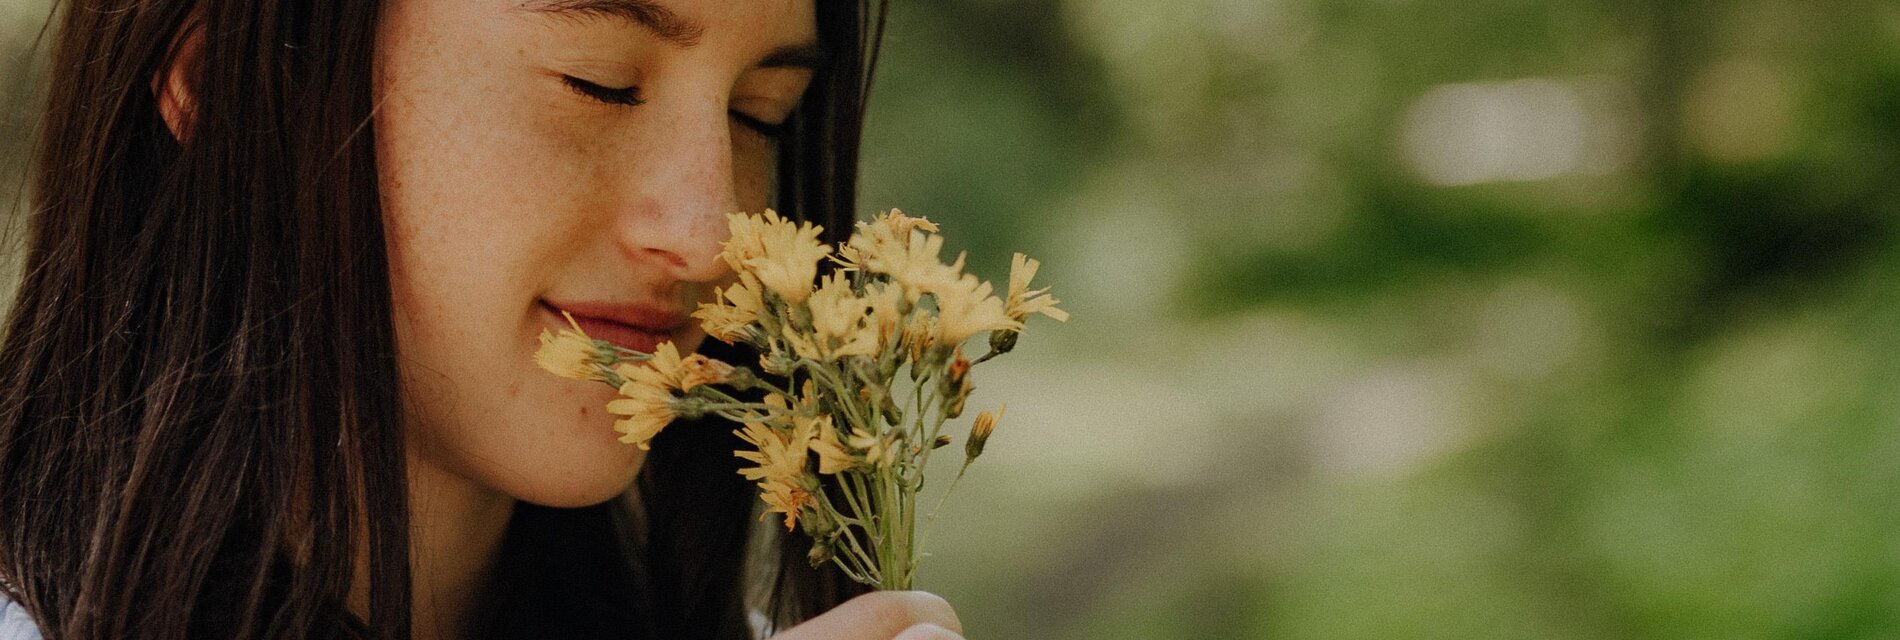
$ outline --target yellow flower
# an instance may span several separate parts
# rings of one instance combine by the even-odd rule
[[[572,316],[563,311],[572,328],[561,330],[557,336],[544,329],[539,335],[540,347],[534,355],[534,362],[543,369],[561,377],[586,381],[596,381],[601,379],[600,368],[600,346],[582,330]]]
[[[728,216],[730,236],[721,255],[735,271],[752,273],[764,287],[791,303],[803,302],[810,294],[817,271],[817,262],[831,252],[831,248],[818,240],[823,228],[807,223],[799,223],[780,217],[775,211],[767,210],[763,216],[735,213]]]
[[[758,322],[758,317],[764,307],[761,291],[763,287],[751,273],[741,273],[738,282],[722,290],[715,290],[715,302],[700,304],[692,316],[699,319],[709,336],[730,344],[747,339],[748,327]]]
[[[875,330],[880,349],[887,347],[897,338],[907,309],[901,287],[894,285],[875,285],[864,298],[869,308],[867,326]]]
[[[945,345],[956,345],[980,331],[1003,329],[1021,329],[1021,323],[1009,317],[1003,301],[992,294],[992,285],[972,275],[966,274],[953,283],[933,291],[936,297],[938,310],[938,331],[936,339]]]
[[[854,455],[847,449],[829,415],[823,415],[812,419],[816,424],[816,435],[809,446],[819,457],[819,474],[833,474],[856,467],[859,463],[858,457]]]
[[[903,287],[908,300],[914,304],[923,294],[933,292],[942,285],[953,282],[961,273],[964,258],[960,257],[954,264],[945,265],[939,257],[943,243],[942,236],[926,233],[904,224],[860,224],[857,233],[848,241],[857,266],[871,272],[884,274]]]
[[[797,520],[802,510],[815,504],[814,496],[799,485],[789,482],[778,481],[758,483],[762,490],[761,499],[769,506],[761,516],[761,521],[770,514],[775,512],[784,514],[784,522],[788,532],[796,530]]]
[[[844,273],[834,273],[825,279],[807,302],[807,306],[812,316],[812,334],[788,333],[785,337],[800,357],[826,362],[852,355],[874,356],[878,353],[878,334],[864,323],[871,302],[855,295]]]
[[[650,359],[639,364],[622,364],[614,369],[624,380],[638,381],[664,389],[677,390],[684,390],[682,383],[683,373],[683,361],[675,345],[670,341],[665,341],[658,344]]]
[[[607,412],[625,417],[615,422],[614,429],[624,435],[619,440],[648,450],[650,440],[678,416],[673,404],[676,400],[675,391],[683,391],[686,387],[681,383],[685,373],[685,364],[671,340],[659,344],[649,360],[639,363],[623,363],[614,368],[624,381],[620,388],[620,398],[608,403]]]
[[[608,402],[607,412],[625,417],[614,422],[614,429],[622,435],[619,442],[636,445],[643,450],[650,449],[650,440],[677,417],[672,406],[675,398],[668,388],[646,381],[630,379],[620,387],[621,398]]]
[[[735,272],[744,272],[747,261],[765,255],[768,249],[764,237],[766,228],[784,221],[774,210],[767,209],[762,217],[743,213],[727,213],[729,237],[722,245],[721,256]]]
[[[916,314],[907,325],[904,330],[903,341],[909,350],[908,354],[910,361],[914,363],[923,361],[926,351],[935,345],[934,341],[937,334],[938,322],[936,316],[928,314]]]
[[[888,227],[895,236],[907,236],[911,230],[915,229],[934,233],[939,231],[939,226],[923,217],[912,217],[905,214],[899,209],[893,208],[875,218],[870,224]]]
[[[749,451],[735,451],[736,456],[753,463],[758,466],[741,468],[739,472],[749,480],[757,481],[795,477],[805,472],[805,454],[808,448],[806,443],[794,442],[781,434],[767,422],[747,422],[744,428],[734,432],[757,450]]]
[[[759,466],[739,469],[741,474],[753,481],[795,478],[805,473],[807,456],[815,425],[809,420],[791,420],[790,433],[782,433],[778,427],[787,424],[783,418],[759,415],[757,420],[747,420],[743,428],[733,432],[754,448],[750,451],[735,451],[736,456],[754,463]],[[781,409],[785,403],[779,396],[773,395],[767,398],[767,404]]]
[[[1015,253],[1012,260],[1007,305],[1007,315],[1014,320],[1021,322],[1033,313],[1041,313],[1058,321],[1066,322],[1069,317],[1067,312],[1055,307],[1059,300],[1047,294],[1047,288],[1030,291],[1027,287],[1039,268],[1039,261],[1029,258],[1021,253]]]

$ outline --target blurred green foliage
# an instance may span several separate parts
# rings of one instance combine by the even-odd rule
[[[1048,255],[1051,280],[1079,315],[993,398],[1063,406],[999,430],[1051,431],[988,474],[1030,474],[1064,456],[1088,457],[1107,467],[1059,489],[993,476],[958,499],[935,579],[965,613],[974,638],[1862,638],[1900,633],[1894,483],[1900,479],[1900,373],[1886,356],[1897,338],[1894,229],[1900,215],[1900,8],[1883,2],[1632,1],[971,0],[898,3],[874,109],[870,193],[981,234],[978,266],[997,265],[1010,246]],[[1613,98],[1572,137],[1603,137],[1625,150],[1606,166],[1530,178],[1433,181],[1432,162],[1457,162],[1455,135],[1411,146],[1436,88],[1490,96],[1474,136],[1534,132],[1560,116],[1497,106],[1527,78],[1563,88],[1606,88]],[[1037,391],[1052,376],[1121,387],[1128,403],[1175,402],[1178,419],[1119,419]],[[1193,471],[1154,478],[1140,467],[1180,465],[1172,445],[1198,451]],[[1108,455],[1087,440],[1134,438],[1142,452]]]

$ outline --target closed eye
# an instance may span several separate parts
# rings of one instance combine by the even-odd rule
[[[608,87],[572,76],[563,75],[562,79],[565,85],[580,95],[605,104],[624,106],[636,106],[644,103],[637,86],[618,88]]]
[[[787,127],[784,123],[774,124],[768,124],[759,119],[737,110],[729,111],[730,117],[741,125],[758,133],[765,137],[775,140],[781,139],[784,135]]]

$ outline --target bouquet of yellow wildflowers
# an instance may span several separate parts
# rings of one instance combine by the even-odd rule
[[[1013,348],[1030,314],[1068,320],[1047,289],[1028,289],[1039,263],[1019,253],[1014,255],[1006,297],[996,297],[991,284],[963,271],[964,255],[947,264],[939,257],[943,241],[935,223],[894,210],[859,224],[847,243],[834,248],[817,240],[822,228],[785,219],[768,209],[763,216],[732,213],[722,256],[739,278],[694,314],[711,338],[754,346],[761,354],[757,371],[695,354],[682,357],[669,341],[648,355],[587,336],[577,325],[556,335],[543,332],[536,360],[543,369],[569,378],[605,382],[620,392],[607,406],[623,442],[643,447],[674,419],[715,414],[743,424],[735,433],[753,449],[734,453],[754,465],[739,471],[759,487],[768,513],[782,513],[788,532],[800,529],[814,541],[809,558],[814,566],[833,561],[850,578],[881,589],[910,589],[922,545],[916,533],[916,499],[931,452],[951,443],[943,424],[962,415],[972,389],[971,368]],[[977,413],[964,447],[965,460],[945,497],[980,453],[1003,411]],[[988,352],[973,361],[964,355],[965,339],[987,331]],[[744,402],[726,390],[763,390],[763,402]],[[829,257],[837,268],[819,281],[819,262]]]

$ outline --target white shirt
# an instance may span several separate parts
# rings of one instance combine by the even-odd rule
[[[4,593],[0,593],[0,640],[42,640],[42,635],[36,623],[23,606],[7,597]]]

